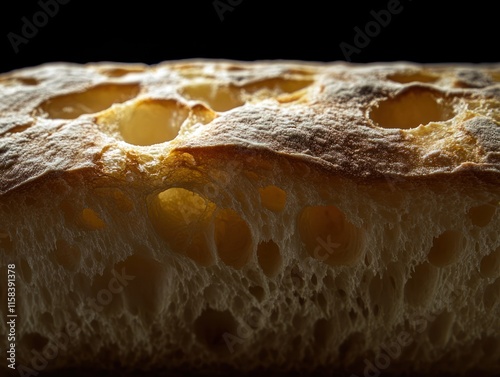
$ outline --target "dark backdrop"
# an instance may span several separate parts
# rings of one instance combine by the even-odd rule
[[[166,60],[203,57],[250,60],[263,59],[288,59],[321,61],[350,60],[359,62],[403,60],[421,62],[499,62],[500,21],[494,3],[476,1],[472,3],[444,2],[421,0],[401,0],[398,6],[396,1],[315,1],[229,0],[167,1],[138,0],[130,1],[61,0],[57,10],[52,0],[40,0],[49,8],[41,15],[42,7],[38,0],[26,1],[5,0],[0,8],[0,72],[52,61],[90,62],[99,61],[143,62],[151,64]],[[366,25],[371,36],[360,36],[358,30],[365,30]],[[385,10],[389,8],[396,11],[389,21]],[[379,21],[375,20],[374,12],[378,12]],[[28,24],[35,21],[40,27]],[[346,53],[339,47],[343,43]]]

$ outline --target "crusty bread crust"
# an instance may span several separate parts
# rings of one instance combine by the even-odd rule
[[[11,72],[0,76],[0,193],[5,193],[48,174],[90,169],[96,174],[122,174],[124,166],[109,156],[132,152],[138,156],[154,154],[165,157],[174,151],[205,150],[239,150],[278,155],[324,169],[332,174],[364,180],[378,178],[427,178],[443,174],[449,177],[465,175],[497,182],[500,171],[500,104],[500,65],[420,65],[408,63],[393,63],[362,65],[335,63],[202,61],[166,62],[152,67],[111,63],[79,65],[62,63],[52,64]],[[188,112],[189,126],[177,124],[180,134],[167,143],[143,147],[122,142],[125,135],[100,119],[112,117],[117,106],[132,107],[148,101],[171,101],[172,105]],[[402,103],[402,111],[413,113],[414,124],[398,124],[399,114],[385,120],[383,113],[396,112]],[[80,109],[65,109],[72,97]],[[112,86],[112,94],[103,93]],[[91,96],[102,96],[95,102]]]

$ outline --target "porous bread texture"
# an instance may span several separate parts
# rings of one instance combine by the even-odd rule
[[[500,373],[500,251],[499,66],[422,66],[406,63],[369,65],[192,61],[167,63],[152,67],[119,64],[47,65],[10,73],[0,78],[0,244],[1,280],[6,281],[6,264],[17,263],[18,363],[31,367],[32,351],[42,351],[75,324],[69,341],[45,369],[90,368],[101,370],[187,371],[200,373],[269,371],[332,372],[363,375],[369,362],[388,375],[441,373],[495,375]],[[1,284],[0,299],[6,303],[6,286]],[[8,329],[2,320],[0,330],[3,340]]]

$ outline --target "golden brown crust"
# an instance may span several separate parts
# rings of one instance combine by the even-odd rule
[[[500,65],[419,65],[407,63],[352,65],[343,63],[267,62],[246,63],[242,62],[197,60],[164,63],[153,67],[110,63],[81,65],[69,64],[49,64],[0,75],[0,195],[46,175],[89,169],[97,176],[106,174],[124,178],[129,170],[148,171],[152,180],[161,175],[162,166],[172,164],[178,154],[174,150],[196,154],[213,151],[239,154],[250,150],[265,156],[269,154],[304,163],[332,174],[358,179],[362,181],[391,177],[424,180],[436,177],[461,177],[471,175],[479,179],[498,182],[500,175]],[[167,122],[175,134],[168,134],[156,124],[144,125],[152,112],[157,122]],[[132,122],[143,111],[149,115]],[[144,132],[137,127],[152,128]]]

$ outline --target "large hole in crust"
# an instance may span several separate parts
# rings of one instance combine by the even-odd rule
[[[300,236],[306,247],[308,254],[314,258],[323,261],[331,266],[342,265],[351,265],[358,261],[361,256],[363,248],[363,232],[358,228],[347,220],[344,213],[334,206],[311,206],[303,209],[298,219],[298,227]]]
[[[401,71],[403,72],[398,72],[388,75],[387,78],[392,81],[405,84],[412,82],[432,83],[438,80],[438,76],[433,75],[427,72],[421,71]]]
[[[393,97],[378,102],[371,110],[369,114],[370,118],[375,122],[377,126],[385,128],[391,128],[410,129],[433,122],[445,121],[451,119],[454,115],[453,110],[448,100],[436,92],[428,89],[420,88],[411,88],[397,94]]]
[[[97,122],[108,127],[112,131],[119,133],[125,142],[136,145],[145,146],[157,144],[173,140],[178,134],[181,126],[189,114],[189,109],[185,106],[173,100],[155,100],[151,99],[113,108],[98,117]]]
[[[297,79],[275,78],[268,79],[244,85],[243,88],[247,91],[251,93],[256,93],[260,92],[265,95],[269,96],[292,93],[307,88],[314,80],[304,79]]]
[[[463,247],[464,239],[463,235],[457,231],[447,230],[433,240],[433,244],[428,255],[428,259],[430,263],[438,267],[444,267],[456,261]]]
[[[138,85],[132,84],[123,85],[113,84],[103,84],[86,90],[82,92],[63,95],[52,98],[44,102],[38,109],[47,114],[49,118],[64,119],[73,119],[83,114],[90,114],[102,111],[110,107],[116,103],[122,103],[138,95],[140,89]]]
[[[219,112],[224,112],[243,105],[247,100],[252,101],[261,100],[297,92],[309,86],[314,81],[309,79],[281,78],[270,78],[261,81],[249,83],[241,86],[237,86],[233,84],[222,84],[207,80],[197,82],[187,85],[180,89],[180,94],[189,99],[204,102],[212,109]]]
[[[31,77],[24,77],[19,76],[15,77],[11,77],[5,78],[0,79],[0,84],[3,85],[23,85],[32,86],[40,84],[38,83],[40,82],[36,79]]]
[[[196,193],[182,188],[171,188],[152,197],[148,204],[150,217],[155,230],[164,240],[174,252],[187,256],[201,266],[210,266],[213,262],[213,257],[209,245],[209,239],[210,235],[209,231],[212,215],[215,209],[215,204]]]
[[[204,102],[212,109],[219,112],[224,112],[239,106],[243,105],[243,101],[240,96],[240,90],[231,85],[220,85],[210,82],[200,82],[198,83],[194,83],[186,86],[181,89],[181,94],[187,98],[193,100]]]
[[[109,77],[122,77],[129,74],[136,73],[140,73],[145,71],[145,67],[137,65],[130,65],[132,66],[118,67],[98,67],[98,71],[102,74],[103,74]]]
[[[279,246],[273,240],[260,242],[257,248],[257,252],[258,262],[263,271],[268,277],[272,277],[276,275],[279,271],[281,267],[282,263],[282,259]]]
[[[217,212],[215,219],[215,242],[217,247],[217,251],[220,258],[225,264],[239,270],[249,261],[252,250],[252,238],[250,230],[247,223],[232,209],[222,209]]]
[[[271,78],[247,84],[242,86],[242,90],[244,90],[244,97],[247,101],[253,103],[271,98],[275,99],[281,103],[287,103],[299,100],[306,94],[306,88],[312,84],[313,80],[306,78],[291,78],[282,77],[278,78]]]

